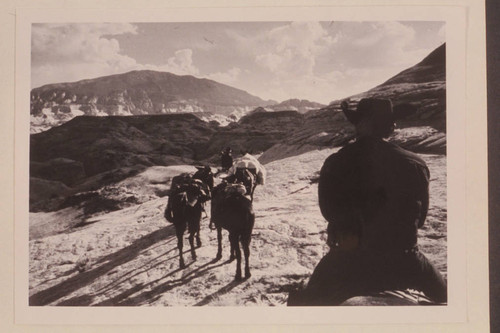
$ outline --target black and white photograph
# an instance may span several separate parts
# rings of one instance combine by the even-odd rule
[[[106,12],[94,16],[92,10],[66,16],[66,11],[25,11],[18,23],[17,72],[16,119],[16,180],[16,221],[16,315],[20,322],[42,324],[149,323],[150,318],[162,318],[150,323],[265,323],[450,323],[464,321],[467,315],[467,229],[465,168],[471,164],[464,153],[466,109],[465,11],[436,7],[436,11],[368,8],[287,8],[265,12],[255,9],[178,9],[155,13]]]
[[[33,306],[199,306],[370,305],[447,305],[446,58],[445,22],[426,21],[298,22],[92,23],[32,24],[31,44],[29,250],[29,304]]]

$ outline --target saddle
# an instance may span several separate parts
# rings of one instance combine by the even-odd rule
[[[185,185],[192,181],[192,176],[188,173],[183,173],[181,174],[176,176],[172,178],[172,180],[170,190],[170,196],[174,195],[179,192],[180,188]]]
[[[218,212],[221,208],[221,207],[228,199],[233,198],[244,196],[246,195],[246,189],[243,184],[235,183],[237,184],[231,183],[223,183],[225,184],[220,184],[216,190],[218,194],[215,195],[212,201],[212,212]]]
[[[226,198],[232,196],[236,194],[246,195],[247,193],[247,191],[244,185],[239,183],[236,184],[228,183],[224,189],[224,193]]]
[[[198,179],[193,179],[189,173],[183,173],[183,174],[176,176],[172,179],[172,184],[166,209],[165,208],[164,216],[169,222],[173,223],[174,218],[172,210],[172,199],[174,196],[181,195],[181,201],[184,202],[191,207],[194,207],[198,201],[202,204],[211,198],[210,190],[207,185]],[[199,190],[201,195],[195,200],[190,199],[187,192],[191,186],[196,186]]]

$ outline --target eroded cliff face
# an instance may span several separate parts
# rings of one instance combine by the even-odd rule
[[[178,76],[170,73],[149,71],[134,71],[128,73],[69,83],[50,84],[31,90],[31,133],[37,133],[58,126],[79,115],[98,116],[115,116],[206,112],[228,116],[232,114],[238,115],[250,111],[259,106],[269,105],[274,101],[265,101],[244,91],[206,79],[200,79],[190,76]]]
[[[254,113],[224,127],[219,126],[216,122],[206,122],[201,120],[194,114],[177,114],[136,116],[78,117],[62,125],[41,133],[30,135],[30,174],[33,184],[33,194],[32,209],[44,209],[44,205],[55,210],[67,195],[117,181],[129,175],[123,169],[130,168],[140,170],[146,167],[188,164],[210,164],[215,166],[219,164],[219,152],[226,146],[231,146],[236,156],[244,151],[261,153],[282,140],[292,131],[302,125],[304,116],[295,111]],[[46,185],[51,195],[45,199],[40,193],[40,189]],[[37,199],[51,201],[50,205],[36,204]],[[57,199],[56,191],[60,191],[61,198]]]

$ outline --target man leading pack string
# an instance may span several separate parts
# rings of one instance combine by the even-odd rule
[[[421,291],[434,301],[440,303],[447,302],[447,286],[442,276],[419,250],[417,244],[417,230],[424,225],[429,203],[429,171],[424,161],[418,156],[384,140],[393,132],[395,120],[411,112],[412,106],[408,105],[393,108],[390,100],[369,98],[360,100],[356,111],[349,110],[346,102],[341,105],[348,120],[355,125],[357,140],[328,157],[321,170],[318,190],[320,210],[328,223],[328,243],[330,250],[317,266],[304,290],[289,294],[288,305],[338,305],[352,297],[372,294],[380,291],[413,289]]]

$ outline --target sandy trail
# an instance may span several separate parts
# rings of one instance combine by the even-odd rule
[[[268,177],[264,186],[258,186],[255,192],[254,209],[257,215],[251,246],[250,265],[252,276],[248,281],[234,282],[235,261],[229,263],[229,244],[227,232],[223,231],[223,259],[214,261],[217,250],[216,232],[208,229],[209,218],[203,219],[201,232],[202,246],[196,250],[198,258],[192,261],[187,240],[183,249],[187,267],[180,271],[174,227],[163,218],[163,211],[167,201],[166,197],[96,217],[83,226],[64,233],[30,241],[29,293],[31,305],[104,306],[284,306],[290,289],[305,282],[317,263],[327,251],[325,230],[326,224],[320,213],[317,201],[317,184],[311,184],[326,157],[332,153],[332,148],[308,153],[267,164]],[[426,225],[420,232],[419,242],[424,253],[446,274],[446,156],[423,155],[431,170],[431,204]],[[43,215],[48,213],[37,213],[37,220],[43,220]]]

